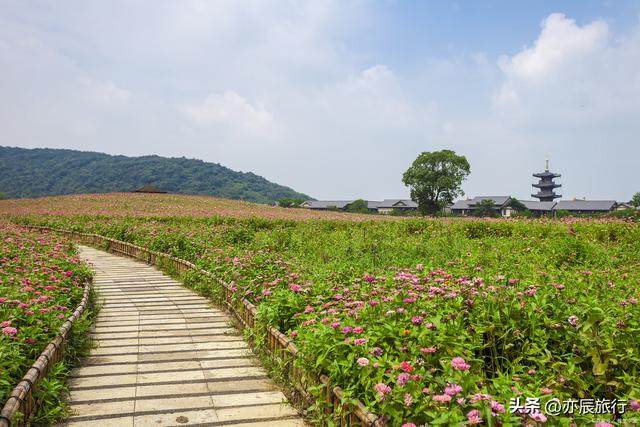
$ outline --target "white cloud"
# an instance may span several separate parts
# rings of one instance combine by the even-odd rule
[[[203,0],[133,2],[114,0],[110,2],[41,3],[37,8],[27,2],[8,2],[0,4],[0,120],[6,145],[78,148],[133,155],[151,154],[194,157],[257,173],[319,198],[398,197],[409,193],[400,181],[402,173],[419,152],[451,148],[469,157],[473,172],[465,187],[467,194],[500,193],[527,196],[531,179],[528,173],[540,167],[548,153],[561,172],[568,195],[620,197],[632,184],[610,184],[638,181],[633,160],[640,156],[636,135],[640,134],[640,28],[618,35],[602,19],[579,24],[562,14],[549,15],[528,47],[500,58],[480,52],[447,56],[400,59],[386,51],[362,52],[353,49],[377,27],[368,2],[339,0],[298,2]],[[606,181],[589,176],[603,164],[610,165]]]
[[[608,26],[605,22],[598,20],[580,27],[571,19],[560,13],[556,13],[547,17],[541,24],[542,30],[534,46],[526,49],[511,58],[502,57],[500,61],[500,68],[511,78],[518,77],[528,79],[540,78],[553,72],[555,68],[584,58],[604,48],[609,38]]]
[[[86,90],[90,98],[94,100],[99,105],[107,107],[122,105],[128,101],[131,95],[131,93],[127,90],[119,87],[110,81],[102,82],[87,78],[81,78],[80,83]]]
[[[237,93],[233,91],[227,91],[221,94],[210,94],[201,104],[194,106],[187,106],[179,107],[179,110],[190,119],[197,123],[202,125],[215,124],[225,124],[233,127],[237,126],[252,129],[262,128],[269,125],[273,119],[272,114],[266,110],[263,105],[259,104],[253,105]]]

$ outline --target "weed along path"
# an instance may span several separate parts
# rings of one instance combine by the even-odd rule
[[[224,312],[211,306],[209,302],[151,266],[131,259],[109,254],[92,248],[81,246],[81,255],[92,263],[95,271],[94,284],[102,308],[96,322],[93,336],[97,345],[80,368],[75,370],[70,385],[70,404],[74,413],[64,425],[100,426],[228,425],[275,426],[304,426],[304,422],[251,356],[248,346]]]

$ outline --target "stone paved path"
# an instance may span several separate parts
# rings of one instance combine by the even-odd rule
[[[236,426],[305,426],[303,421],[252,358],[244,339],[230,325],[230,318],[222,311],[213,307],[204,299],[154,268],[138,261],[81,246],[81,255],[94,264],[95,273],[94,284],[103,305],[96,322],[93,336],[98,346],[75,372],[70,382],[71,393],[70,400],[74,415],[66,420],[66,425],[99,426],[231,425]]]

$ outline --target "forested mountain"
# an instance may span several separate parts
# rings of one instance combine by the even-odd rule
[[[4,193],[11,198],[17,198],[86,193],[119,192],[133,191],[148,183],[172,193],[207,195],[265,203],[273,202],[281,198],[309,198],[306,195],[296,192],[290,188],[273,183],[255,174],[234,171],[219,164],[184,158],[166,158],[153,155],[140,157],[115,156],[99,153],[60,149],[27,149],[0,146],[0,193]]]

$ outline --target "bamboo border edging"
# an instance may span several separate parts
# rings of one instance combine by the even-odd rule
[[[216,281],[223,289],[225,306],[244,328],[253,328],[255,324],[255,317],[257,310],[254,304],[244,298],[234,301],[233,296],[234,292],[231,286],[218,278],[212,273],[199,267],[188,261],[126,242],[110,238],[97,234],[84,233],[48,227],[27,225],[27,227],[44,231],[49,231],[63,234],[77,241],[96,246],[100,243],[107,243],[106,251],[128,256],[155,265],[161,260],[170,261],[177,272],[181,274],[187,271],[192,270]],[[347,403],[343,402],[343,390],[338,386],[331,387],[331,381],[329,377],[323,374],[316,380],[325,387],[325,400],[327,407],[325,411],[328,415],[341,409],[340,426],[380,427],[384,425],[384,420],[368,410],[362,402],[357,400],[353,407]],[[306,373],[294,366],[294,361],[300,352],[294,342],[276,328],[268,326],[267,350],[271,357],[281,359],[285,364],[288,377],[290,381],[304,396],[309,397],[304,387]]]
[[[13,418],[19,412],[24,416],[17,425],[28,425],[28,421],[32,416],[37,403],[34,397],[34,393],[40,380],[45,377],[51,367],[61,359],[63,351],[63,346],[68,335],[74,323],[84,312],[88,304],[92,282],[92,276],[85,281],[83,296],[80,303],[59,329],[56,336],[45,348],[23,377],[14,388],[6,401],[0,413],[0,427],[8,427],[12,425],[16,425]]]

